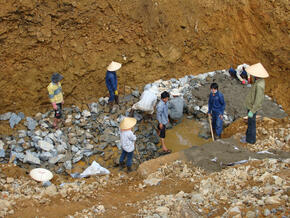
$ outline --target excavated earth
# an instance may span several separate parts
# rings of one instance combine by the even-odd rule
[[[23,112],[27,115],[35,114],[36,111],[45,111],[50,107],[46,87],[50,81],[50,77],[53,71],[58,71],[64,75],[63,88],[65,92],[65,103],[69,105],[73,104],[84,107],[88,102],[93,101],[100,96],[107,95],[104,81],[106,66],[113,60],[121,62],[124,67],[118,72],[120,93],[124,93],[124,86],[136,87],[158,79],[177,77],[220,69],[224,69],[244,62],[250,64],[261,62],[270,73],[266,88],[267,93],[285,108],[289,108],[289,45],[289,4],[288,0],[268,1],[258,0],[252,1],[246,0],[232,1],[220,0],[216,1],[208,0],[169,0],[143,1],[139,0],[125,1],[98,1],[94,0],[82,1],[68,0],[56,1],[12,0],[1,2],[0,13],[0,100],[0,114],[8,111]]]

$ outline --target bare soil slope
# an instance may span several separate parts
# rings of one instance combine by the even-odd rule
[[[105,69],[112,59],[123,63],[123,67],[118,74],[120,90],[125,85],[135,87],[160,78],[169,78],[227,68],[231,64],[235,65],[245,62],[251,64],[258,62],[262,62],[268,70],[271,76],[267,81],[267,93],[285,107],[289,107],[289,50],[289,13],[290,6],[287,0],[268,1],[258,0],[253,1],[247,0],[230,1],[226,0],[167,0],[145,1],[138,0],[124,1],[105,0],[101,1],[91,0],[86,1],[64,0],[60,1],[52,0],[24,0],[20,1],[12,0],[1,1],[0,14],[0,113],[11,111],[21,111],[27,114],[34,114],[38,111],[46,110],[49,105],[46,87],[50,80],[50,76],[53,71],[60,71],[65,77],[63,88],[67,104],[73,104],[82,105],[94,100],[98,97],[107,94],[104,83]]]

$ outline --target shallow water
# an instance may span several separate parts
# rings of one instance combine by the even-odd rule
[[[200,125],[196,120],[191,119],[183,118],[182,122],[173,127],[173,128],[166,131],[165,145],[174,152],[176,152],[189,148],[193,146],[199,146],[208,142],[210,141],[205,139],[204,139],[198,136],[199,131],[201,127],[201,123]]]

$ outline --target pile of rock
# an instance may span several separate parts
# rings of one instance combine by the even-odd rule
[[[289,152],[290,150],[290,125],[288,124],[285,128],[281,127],[277,127],[267,128],[261,127],[257,128],[257,134],[260,136],[255,144],[247,144],[247,146],[250,150],[255,151],[276,150]]]
[[[252,161],[247,164],[232,168],[227,169],[217,173],[213,173],[207,176],[200,177],[191,182],[195,183],[193,193],[185,193],[182,191],[176,194],[156,196],[153,198],[137,203],[133,206],[139,207],[138,215],[143,217],[161,217],[165,216],[176,217],[215,216],[230,217],[234,216],[251,217],[275,215],[278,216],[287,216],[289,205],[288,191],[289,191],[287,175],[283,173],[289,168],[290,158],[282,161],[274,159],[267,159],[260,161]]]
[[[104,167],[109,167],[118,162],[118,157],[120,153],[119,124],[123,117],[129,115],[129,110],[133,104],[137,102],[140,95],[139,91],[135,90],[131,94],[124,97],[121,101],[120,105],[109,108],[107,105],[108,98],[100,98],[97,103],[93,103],[89,105],[89,110],[81,110],[74,106],[64,109],[64,124],[62,128],[56,131],[52,127],[51,122],[54,115],[54,111],[49,111],[44,114],[39,113],[32,117],[26,117],[24,124],[27,128],[24,130],[19,130],[14,136],[0,136],[0,163],[11,162],[19,165],[28,164],[48,168],[58,173],[61,173],[67,170],[71,170],[75,164],[81,160],[85,160],[89,162],[89,157],[95,154],[95,159],[105,161],[110,160],[110,164]],[[204,125],[200,132],[200,136],[206,138],[210,138],[210,132],[207,120],[207,105],[209,90],[199,90],[199,88],[203,88],[216,79],[232,80],[226,71],[216,71],[195,76],[188,76],[178,79],[171,79],[167,81],[160,80],[145,86],[152,86],[156,87],[156,95],[160,98],[160,93],[165,90],[169,91],[176,89],[182,94],[187,106],[187,110],[188,118],[196,118]],[[157,144],[159,143],[159,138],[155,129],[156,123],[155,118],[155,114],[148,119],[141,111],[134,111],[133,115],[138,121],[135,129],[137,137],[137,145],[140,155],[133,161],[136,163],[151,159],[159,156]],[[10,124],[15,124],[25,117],[22,113],[17,114],[9,112],[0,116],[0,120],[11,120]],[[236,115],[227,113],[227,108],[224,117],[224,122],[225,126],[229,125],[233,120]],[[231,106],[227,106],[231,112]],[[168,128],[172,127],[169,123]],[[150,122],[141,122],[146,120]]]

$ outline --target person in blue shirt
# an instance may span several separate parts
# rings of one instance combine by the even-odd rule
[[[110,95],[109,100],[109,104],[113,105],[114,100],[117,105],[119,102],[117,86],[117,78],[116,71],[120,69],[122,65],[120,63],[112,61],[110,65],[107,67],[106,78],[105,77],[106,85]]]
[[[211,91],[208,102],[208,115],[212,117],[212,119],[213,131],[214,131],[216,135],[216,139],[220,139],[223,127],[223,116],[226,104],[224,100],[224,96],[223,95],[218,89],[218,84],[216,83],[212,83],[210,87]]]

